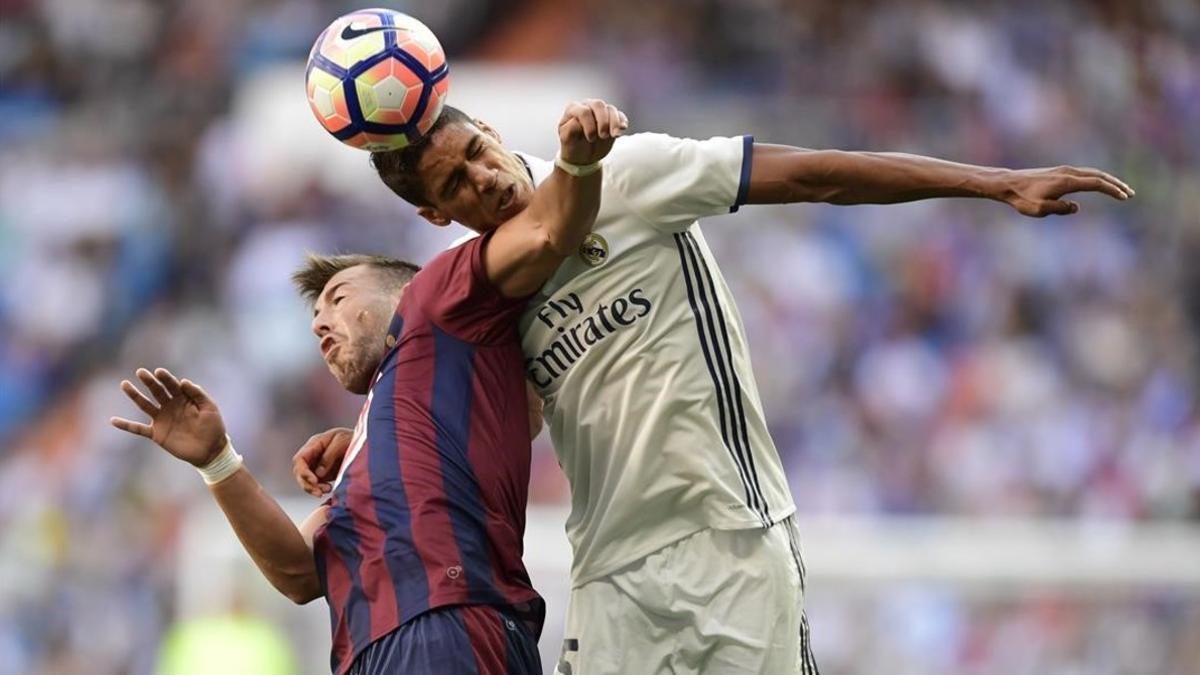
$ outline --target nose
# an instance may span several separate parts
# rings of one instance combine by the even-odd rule
[[[315,313],[311,323],[311,329],[316,337],[321,338],[331,330],[325,311],[319,311]]]
[[[477,188],[481,192],[489,192],[495,189],[498,184],[498,171],[481,163],[473,162],[468,165],[467,171],[469,179]]]

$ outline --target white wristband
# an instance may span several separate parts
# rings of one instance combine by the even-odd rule
[[[233,448],[230,437],[226,436],[225,445],[215,458],[206,465],[197,469],[207,485],[214,485],[232,476],[243,464],[243,457]]]
[[[590,164],[582,165],[573,164],[568,162],[559,155],[555,157],[554,164],[563,171],[575,177],[584,177],[593,174],[601,168],[602,162],[599,160]]]

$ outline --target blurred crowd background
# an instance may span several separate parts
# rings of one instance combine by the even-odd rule
[[[1200,7],[1194,0],[1012,0],[1005,2],[818,0],[414,0],[378,2],[424,19],[442,39],[452,63],[585,64],[607,73],[637,128],[697,137],[754,133],[758,140],[811,147],[918,152],[978,164],[1023,167],[1070,163],[1103,167],[1137,188],[1132,203],[1084,197],[1079,216],[1029,221],[1000,205],[960,200],[895,207],[759,206],[709,222],[705,231],[742,307],[769,419],[802,514],[997,516],[1200,523]],[[349,423],[359,405],[327,375],[288,277],[306,250],[373,251],[424,260],[448,241],[383,189],[367,200],[334,189],[316,173],[290,189],[263,189],[259,169],[271,156],[248,158],[231,131],[237,90],[265,67],[302,63],[313,38],[328,21],[360,3],[301,0],[0,0],[0,671],[16,673],[151,673],[173,621],[180,522],[194,505],[209,499],[196,475],[149,445],[108,428],[109,415],[136,413],[116,387],[137,366],[168,365],[210,389],[256,475],[274,494],[298,496],[290,475],[290,455],[312,432]],[[939,590],[899,590],[874,597],[812,607],[817,654],[826,673],[1196,673],[1200,607],[1196,597],[1147,588],[1096,603],[1035,592],[988,603]],[[564,503],[567,490],[545,439],[538,443],[531,495],[536,503]]]

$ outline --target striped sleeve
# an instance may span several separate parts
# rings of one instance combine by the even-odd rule
[[[505,297],[487,277],[483,261],[483,251],[492,236],[490,232],[482,236],[470,239],[461,245],[440,254],[423,269],[414,280],[409,292],[416,293],[422,305],[426,307],[432,321],[446,333],[471,344],[487,345],[516,339],[516,321],[525,304],[525,300]]]

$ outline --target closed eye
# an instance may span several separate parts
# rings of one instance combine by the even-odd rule
[[[442,196],[444,199],[448,199],[456,193],[461,186],[460,173],[456,171],[451,178],[446,181],[442,190]]]
[[[448,199],[458,192],[462,187],[464,183],[464,169],[460,168],[455,170],[442,186],[441,194],[444,199]],[[464,151],[464,158],[468,161],[478,158],[484,151],[484,144],[480,136],[476,135],[469,142]]]

